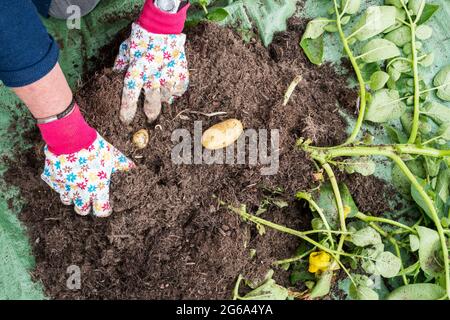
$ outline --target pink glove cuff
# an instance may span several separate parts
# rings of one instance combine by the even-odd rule
[[[74,109],[71,114],[61,119],[44,124],[37,124],[44,140],[47,144],[49,151],[56,155],[75,153],[90,146],[94,142],[97,137],[97,132],[87,124],[82,115],[77,104],[76,103]]]
[[[142,11],[141,15],[137,21],[138,24],[149,32],[157,34],[180,34],[183,30],[188,8],[189,7],[189,3],[182,8],[178,12],[174,14],[165,12],[161,10],[154,5],[153,0],[147,0]]]

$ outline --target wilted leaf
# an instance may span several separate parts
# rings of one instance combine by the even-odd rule
[[[287,289],[275,283],[275,280],[271,279],[267,279],[264,283],[255,289],[246,294],[242,299],[249,300],[286,300],[289,294]]]
[[[318,298],[327,295],[330,291],[332,278],[333,276],[333,271],[329,270],[321,274],[320,278],[317,282],[315,286],[313,288],[310,295],[311,298]]]
[[[448,101],[450,101],[450,65],[447,65],[441,69],[435,77],[433,82],[434,86],[438,87],[439,86],[443,86],[437,90],[437,96],[443,100]]]
[[[401,260],[396,256],[392,253],[388,251],[385,251],[380,254],[376,259],[376,264],[375,262],[376,269],[380,275],[386,278],[391,278],[396,276],[399,272],[401,268]]]
[[[395,24],[396,12],[396,8],[392,6],[370,6],[365,12],[353,29],[354,37],[360,41],[363,41],[377,35]]]
[[[418,250],[420,245],[419,239],[416,235],[412,234],[409,235],[410,248],[412,252],[414,252]]]
[[[364,247],[370,245],[374,245],[382,243],[382,240],[380,235],[376,230],[371,227],[366,227],[364,228],[359,230],[355,232],[355,233],[351,235],[351,242],[357,246],[360,247]]]
[[[386,34],[384,38],[392,42],[396,45],[400,47],[402,47],[406,44],[410,42],[411,42],[412,37],[411,36],[411,32],[410,28],[406,26],[402,26],[402,27],[396,29]]]
[[[401,54],[399,49],[395,44],[388,40],[382,39],[373,39],[362,48],[362,52],[361,56],[364,61],[368,63],[385,60],[399,56]]]
[[[355,300],[379,300],[379,297],[377,292],[376,292],[372,289],[366,286],[358,286],[356,287],[352,284],[351,283],[349,293],[351,298]]]
[[[344,10],[345,7],[345,11],[342,12],[345,12],[347,14],[354,14],[358,12],[360,7],[361,1],[362,0],[342,0],[341,3],[341,8]]]
[[[302,37],[302,38],[315,39],[319,37],[323,34],[325,30],[324,29],[330,22],[331,21],[327,18],[322,18],[320,17],[315,19],[308,22],[306,29]]]
[[[432,65],[434,62],[434,53],[430,52],[432,53],[427,54],[424,58],[420,59],[419,64],[424,67],[428,67]]]
[[[440,276],[444,269],[440,257],[441,248],[439,236],[435,230],[420,226],[418,226],[417,229],[419,236],[419,258],[421,269],[428,275],[434,277]]]
[[[367,107],[367,111],[365,115],[365,120],[371,121],[376,123],[380,123],[387,122],[393,120],[398,119],[402,116],[406,109],[405,105],[402,101],[398,101],[400,97],[398,91],[394,90],[387,89],[383,89],[374,93],[371,100],[369,102]]]
[[[416,37],[421,40],[426,40],[430,38],[432,36],[433,30],[430,26],[426,25],[423,24],[423,25],[418,26],[416,30]]]
[[[360,175],[368,176],[374,174],[376,167],[376,166],[375,162],[370,159],[366,157],[361,157],[357,158],[347,159],[343,162],[345,162],[345,166],[344,167],[347,172],[351,174],[355,172],[362,174]]]
[[[429,117],[438,124],[440,125],[448,123],[450,123],[450,107],[445,106],[441,104],[434,102],[428,102],[424,107],[425,115]]]
[[[419,283],[417,284],[412,284],[403,286],[396,289],[389,294],[386,299],[389,300],[436,300],[441,298],[445,296],[445,290],[438,285],[430,283]]]
[[[374,73],[373,73],[371,77],[370,78],[370,88],[375,91],[380,89],[384,87],[389,78],[389,74],[383,71],[378,71]]]

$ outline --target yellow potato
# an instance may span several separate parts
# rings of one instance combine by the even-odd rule
[[[136,148],[141,149],[145,148],[147,145],[149,141],[149,134],[147,130],[145,129],[141,129],[135,133],[134,134],[132,138],[132,141]]]
[[[224,148],[234,143],[239,137],[243,132],[243,125],[239,120],[235,119],[229,119],[214,125],[205,131],[202,136],[202,145],[206,148],[212,150]]]

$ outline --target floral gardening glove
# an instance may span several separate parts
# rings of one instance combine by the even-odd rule
[[[75,212],[81,215],[87,215],[92,211],[96,217],[108,217],[112,212],[109,197],[110,178],[115,171],[127,171],[135,166],[133,162],[128,159],[114,147],[110,144],[85,122],[77,105],[75,110],[67,117],[49,123],[38,125],[44,139],[47,143],[44,149],[45,155],[45,166],[41,178],[60,195],[61,201],[66,205],[74,204]]]
[[[174,97],[182,95],[187,89],[189,81],[189,75],[184,47],[186,36],[181,33],[186,17],[187,5],[174,14],[164,12],[157,8],[152,1],[148,0],[138,21],[133,24],[130,37],[121,44],[118,55],[115,62],[114,69],[118,71],[126,71],[122,96],[120,115],[121,121],[128,124],[133,120],[136,112],[138,99],[143,88],[145,94],[144,111],[149,122],[154,122],[161,112],[161,102],[172,103]]]

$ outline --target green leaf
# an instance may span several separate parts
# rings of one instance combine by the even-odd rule
[[[324,183],[321,187],[319,192],[315,193],[315,200],[318,206],[323,209],[323,211],[328,223],[332,229],[339,227],[339,216],[335,198],[334,193],[332,187],[330,183]],[[348,188],[345,184],[341,183],[339,186],[342,201],[344,206],[344,210],[347,210],[347,218],[353,217],[359,211],[352,197]]]
[[[325,29],[324,29],[330,22],[331,21],[327,18],[322,18],[320,17],[315,19],[308,22],[307,26],[303,35],[302,38],[315,39],[319,37],[324,33]]]
[[[365,12],[353,29],[354,35],[353,35],[357,40],[362,41],[366,40],[377,35],[395,24],[396,20],[396,8],[392,6],[369,6]]]
[[[389,74],[383,71],[378,71],[374,73],[373,73],[371,77],[370,78],[370,88],[375,91],[380,89],[384,87],[389,78]]]
[[[218,7],[220,8],[216,8],[210,9],[208,14],[207,15],[207,19],[214,22],[219,22],[225,20],[229,15],[228,11],[226,9],[222,8]]]
[[[430,67],[434,62],[434,57],[435,57],[433,52],[432,52],[428,54],[423,58],[419,60],[419,64],[424,67]]]
[[[409,235],[410,248],[412,252],[419,250],[420,243],[419,239],[416,235],[412,234]]]
[[[416,30],[416,37],[420,40],[425,40],[429,39],[432,35],[433,33],[433,29],[429,26],[424,24],[419,26],[418,26]]]
[[[363,63],[363,64],[359,66],[364,80],[367,82],[369,82],[372,75],[374,73],[381,70],[379,64],[377,63],[368,63],[370,64]]]
[[[443,217],[447,216],[448,209],[447,202],[449,202],[450,196],[450,170],[446,164],[442,161],[440,168],[437,178],[435,190],[436,196],[435,202],[439,217]]]
[[[385,278],[391,278],[396,276],[399,272],[401,268],[401,260],[396,256],[392,253],[388,251],[385,251],[380,254],[376,259],[375,267],[379,274]]]
[[[350,174],[357,172],[364,176],[368,176],[374,174],[376,167],[376,163],[367,157],[358,157],[356,158],[348,159],[344,160],[345,166],[344,164],[344,169]]]
[[[266,0],[262,1],[248,0],[243,0],[244,8],[245,6],[244,13],[252,20],[253,20],[258,30],[260,36],[264,45],[267,46],[271,43],[274,35],[277,32],[286,30],[287,26],[286,21],[295,13],[297,6],[297,1],[293,0]]]
[[[441,99],[446,101],[450,101],[450,65],[447,65],[441,69],[435,77],[433,82],[434,86],[438,87],[439,86],[444,86],[437,90],[437,96]]]
[[[441,126],[439,131],[438,134],[443,139],[450,141],[450,124],[445,124]]]
[[[374,93],[371,100],[369,102],[367,107],[367,111],[365,115],[365,120],[377,123],[381,123],[386,122],[393,120],[398,119],[403,115],[406,109],[405,104],[401,101],[399,101],[399,93],[395,90],[383,89]]]
[[[345,12],[347,14],[354,14],[358,12],[360,8],[361,2],[361,0],[342,0],[341,3],[341,7],[344,13]]]
[[[411,64],[409,61],[401,60],[396,60],[398,61],[394,61],[391,65],[393,68],[401,73],[407,73],[411,71]]]
[[[426,4],[424,8],[423,12],[418,22],[418,25],[420,25],[428,21],[434,14],[439,8],[441,6],[434,4]]]
[[[315,39],[303,38],[301,39],[300,45],[303,50],[308,58],[313,64],[320,65],[322,64],[323,60],[324,47],[323,36],[321,36]]]
[[[392,42],[396,45],[400,47],[402,47],[408,43],[411,42],[411,33],[410,28],[406,26],[403,26],[386,34],[384,38]]]
[[[432,178],[438,175],[440,169],[440,165],[442,161],[442,160],[438,158],[424,157],[424,167],[428,176]]]
[[[298,266],[300,267],[295,267],[295,268],[290,275],[290,284],[295,285],[299,282],[314,281],[315,279],[315,275],[307,271],[307,263],[303,263]]]
[[[202,11],[191,11],[187,17],[185,24],[186,27],[193,27],[195,26],[206,19],[206,17],[205,12],[201,10]]]
[[[411,131],[412,124],[413,118],[412,113],[408,112],[407,112],[402,115],[400,119],[402,124],[403,129],[409,134]],[[427,122],[427,118],[421,116],[419,119],[420,123],[419,124],[419,131],[424,134],[429,133],[431,129],[431,125]]]
[[[425,115],[430,118],[438,124],[440,125],[448,123],[450,123],[450,107],[445,106],[436,102],[428,102],[424,107]]]
[[[394,85],[396,80],[397,82],[401,76],[401,73],[397,70],[391,66],[387,70],[390,77],[389,81],[390,80],[394,81]]]
[[[388,40],[382,39],[373,39],[362,48],[361,58],[367,63],[375,62],[384,60],[400,56],[400,51],[396,45],[392,42]]]
[[[393,5],[398,8],[403,8],[401,0],[385,0],[385,3],[389,5]],[[406,4],[407,4],[408,0],[406,0],[402,1]]]
[[[408,4],[408,8],[412,11],[413,15],[418,15],[421,10],[421,8],[425,6],[426,2],[426,0],[410,0]]]
[[[353,244],[359,247],[365,247],[370,245],[374,245],[382,243],[382,240],[380,235],[376,230],[371,227],[366,227],[364,228],[359,230],[352,234],[350,240]]]
[[[312,290],[310,296],[312,299],[321,297],[327,295],[330,291],[332,278],[334,273],[330,270],[328,270],[321,274],[320,278],[315,285]]]
[[[441,298],[445,296],[445,290],[438,285],[430,283],[419,283],[415,284],[411,284],[400,287],[391,292],[386,298],[388,300],[436,300]]]
[[[426,204],[426,203],[424,199],[417,189],[412,183],[411,186],[411,195],[414,200],[424,211],[432,220],[434,218],[433,217],[432,213]],[[425,180],[420,178],[416,177],[417,180],[425,191],[426,192],[428,193],[431,189],[431,187],[427,184]],[[431,197],[429,197],[431,201]]]
[[[421,269],[428,275],[433,277],[437,277],[441,275],[444,270],[440,257],[441,249],[440,241],[438,233],[435,230],[420,226],[415,229],[417,229],[419,236],[419,258]]]
[[[398,143],[404,144],[405,143],[408,141],[408,137],[404,132],[393,127],[388,125],[385,125],[386,132],[387,132],[390,137],[393,141],[393,142]],[[408,194],[409,192],[409,184],[408,186]]]

